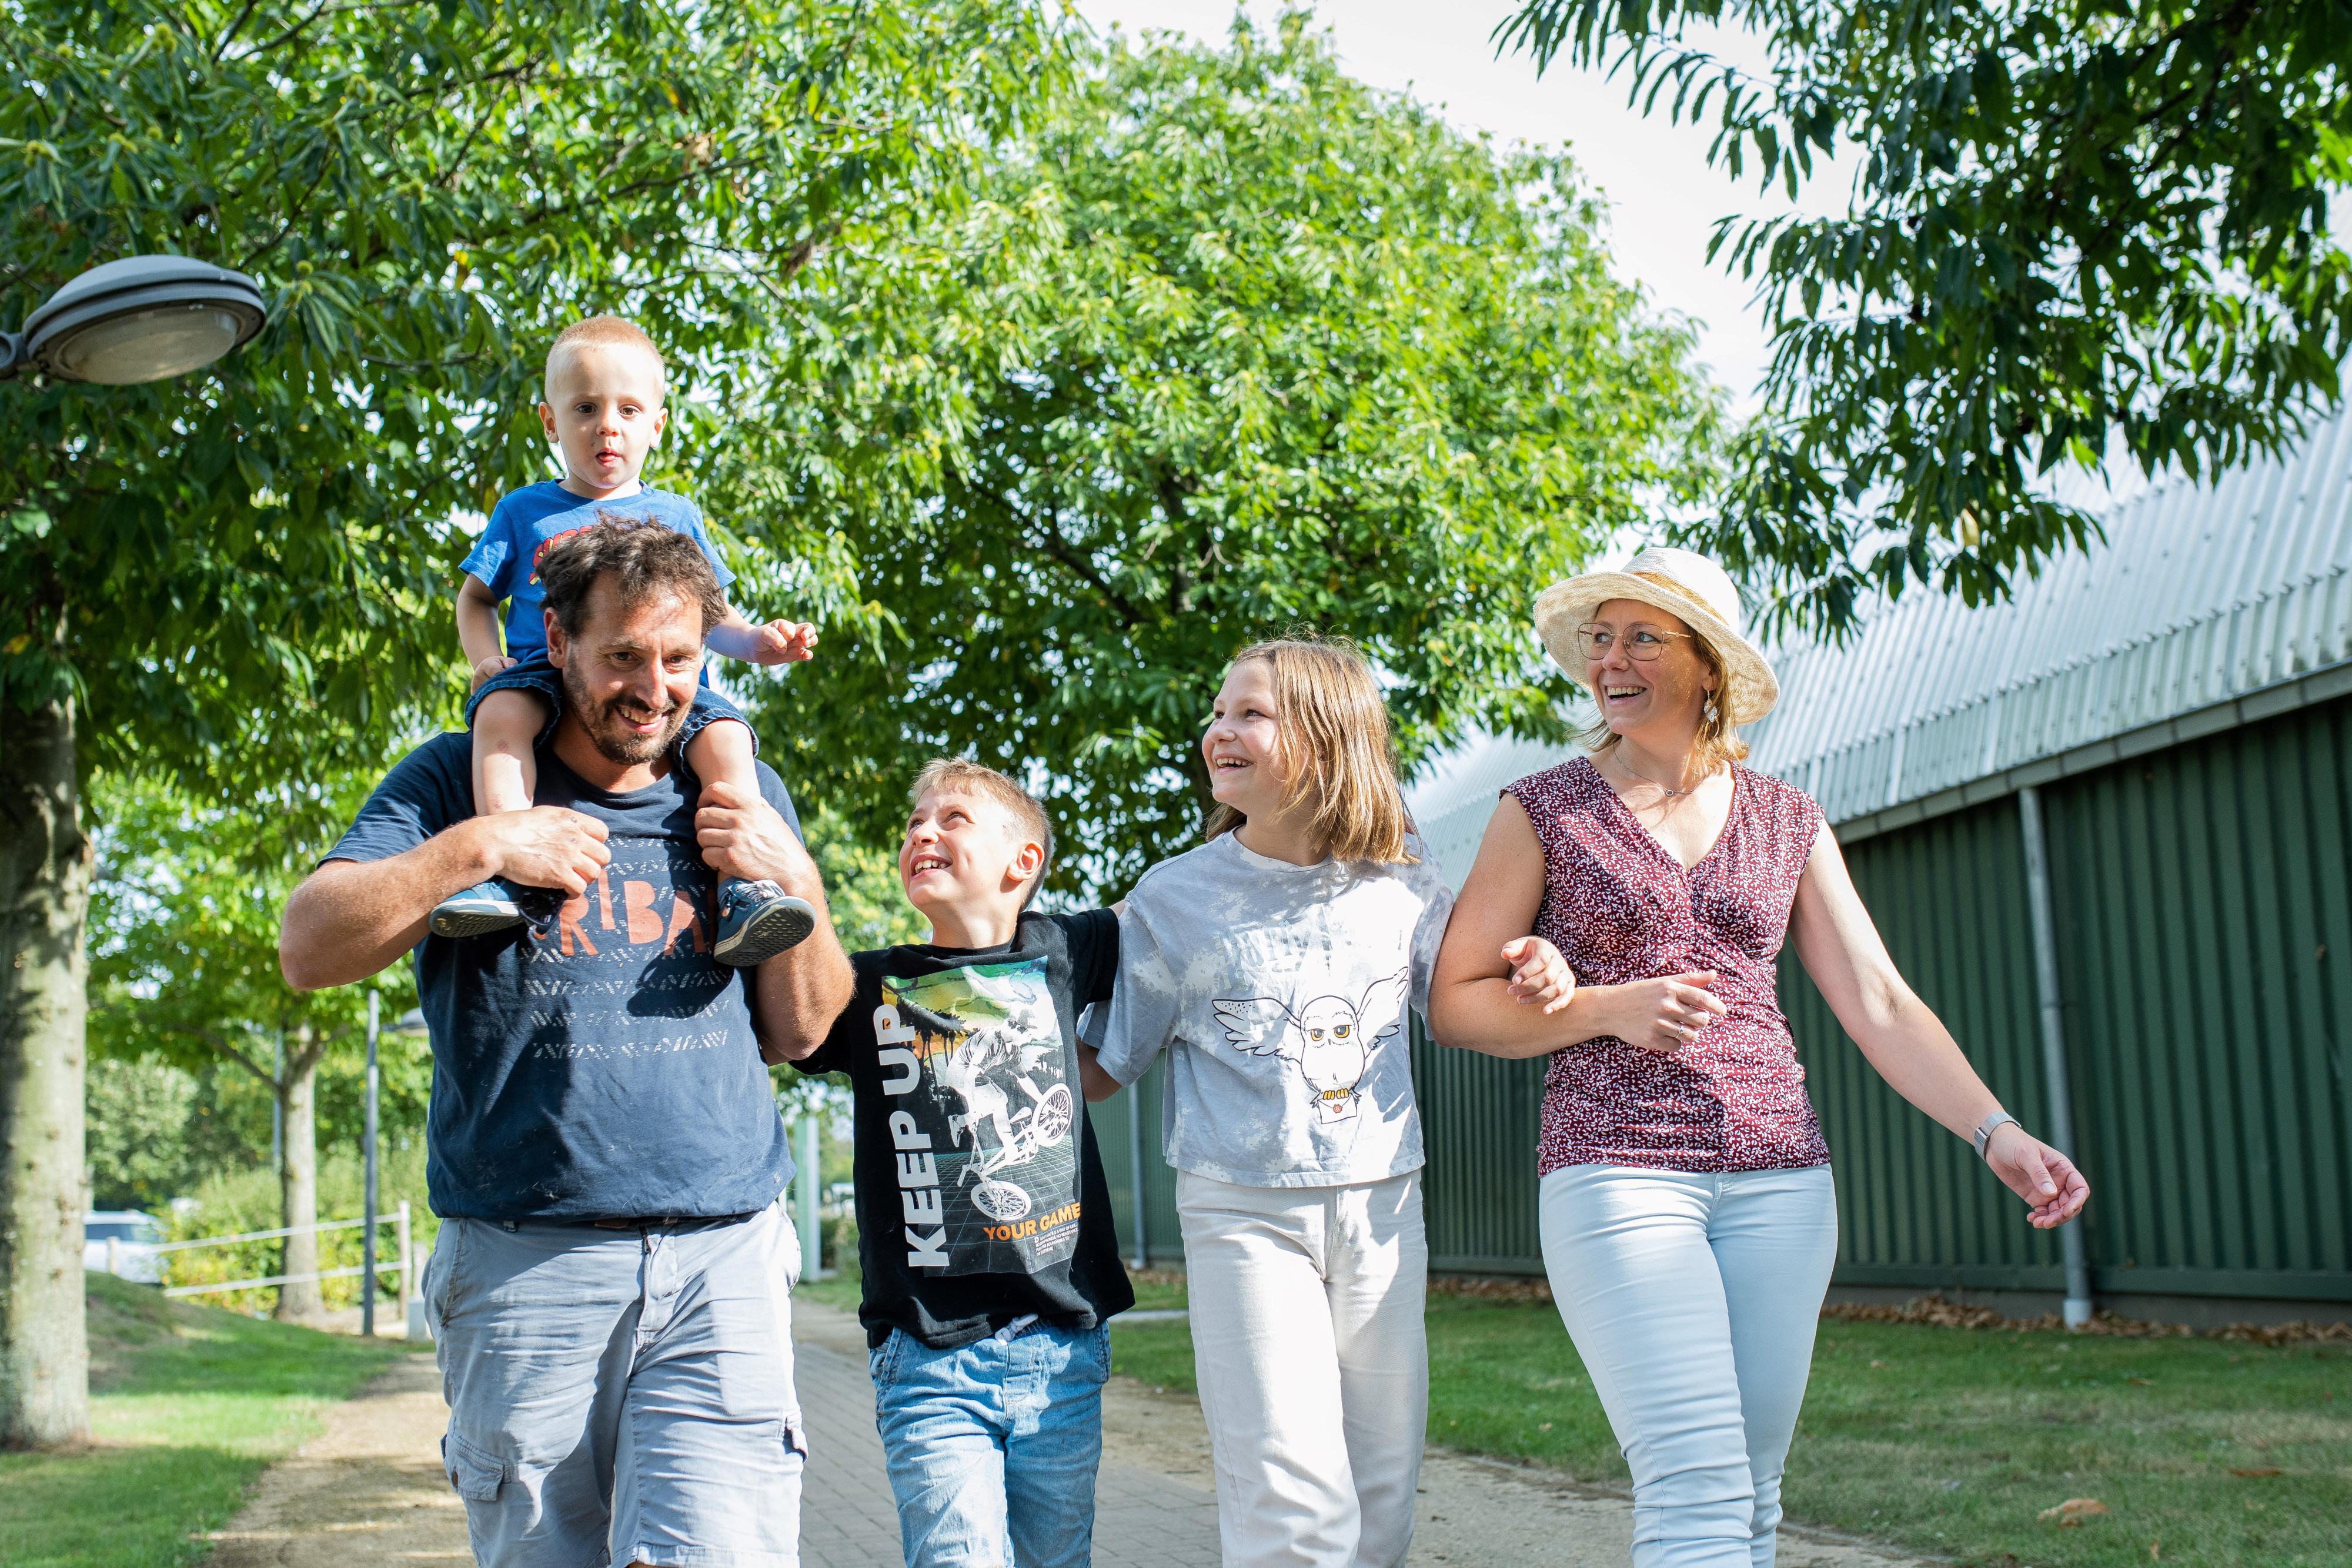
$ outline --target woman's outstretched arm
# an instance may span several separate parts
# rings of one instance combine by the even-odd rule
[[[1707,990],[1712,973],[1664,977],[1621,986],[1578,986],[1565,1002],[1529,1006],[1518,975],[1531,957],[1527,943],[1543,903],[1546,875],[1543,851],[1531,821],[1517,798],[1505,794],[1497,806],[1450,919],[1433,978],[1428,1022],[1438,1042],[1506,1058],[1534,1058],[1597,1038],[1613,1037],[1662,1052],[1678,1049],[1726,1009]]]
[[[1790,935],[1796,952],[1844,1029],[1876,1071],[1906,1100],[1965,1140],[2000,1103],[1980,1079],[1938,1018],[1902,979],[1853,885],[1833,835],[1823,825],[1809,857],[1791,914]],[[2032,1207],[2031,1223],[2049,1229],[2076,1215],[2088,1197],[2087,1182],[2064,1155],[2010,1122],[1994,1131],[1987,1153],[1994,1172]]]

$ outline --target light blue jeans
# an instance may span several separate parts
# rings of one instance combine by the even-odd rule
[[[1783,1469],[1808,1378],[1814,1335],[1836,1249],[1836,1215],[1830,1167],[1707,1174],[1585,1164],[1558,1170],[1541,1180],[1539,1222],[1546,1268],[1557,1304],[1626,1456],[1634,1485],[1633,1562],[1639,1568],[1772,1568]]]
[[[900,1330],[869,1354],[878,1426],[899,1517],[904,1561],[911,1568],[1083,1568],[1090,1563],[1096,1479],[1101,1450],[1101,1395],[1110,1364],[1108,1328],[1071,1331],[1032,1320],[954,1350],[935,1350]]]
[[[787,1291],[795,1281],[800,1247],[781,1202],[741,1222],[695,1221],[631,1229],[457,1218],[442,1223],[424,1292],[450,1412],[444,1468],[466,1504],[473,1552],[481,1568],[588,1568],[643,1562],[662,1568],[796,1568],[804,1441],[794,1388]]]

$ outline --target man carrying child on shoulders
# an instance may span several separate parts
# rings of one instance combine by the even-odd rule
[[[762,1057],[812,1050],[852,985],[781,779],[758,764],[751,790],[698,783],[678,765],[677,737],[695,704],[705,641],[727,603],[698,541],[656,523],[611,520],[580,529],[542,559],[548,653],[561,683],[561,712],[535,745],[536,793],[530,809],[477,814],[467,734],[430,738],[398,763],[285,910],[279,953],[287,981],[299,990],[358,982],[413,952],[435,1059],[427,1132],[429,1197],[442,1219],[425,1291],[451,1412],[443,1468],[467,1506],[474,1558],[486,1568],[573,1568],[607,1563],[667,1568],[794,1568],[803,1454],[786,1298],[800,1251],[781,1199],[794,1168]],[[754,966],[729,966],[716,949],[721,878],[771,884],[813,915],[803,940]],[[454,893],[497,876],[556,894],[547,922],[456,936],[429,931],[433,910]]]
[[[856,989],[821,1044],[773,1053],[808,1073],[846,1071],[854,1084],[856,1204],[867,1333],[878,1419],[908,1565],[1020,1563],[1024,1568],[1080,1568],[1090,1560],[1102,1388],[1108,1372],[1108,1317],[1134,1304],[1114,1234],[1107,1186],[1083,1101],[1116,1091],[1076,1038],[1079,1013],[1110,996],[1118,956],[1117,918],[1108,910],[1043,915],[1027,909],[1051,861],[1052,831],[1043,807],[1008,777],[975,763],[940,760],[922,770],[898,862],[903,887],[932,927],[932,942],[852,955]]]

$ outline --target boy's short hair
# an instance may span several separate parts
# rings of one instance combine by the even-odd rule
[[[649,517],[634,517],[600,507],[595,523],[558,538],[544,548],[534,568],[544,592],[544,609],[553,612],[567,636],[578,636],[584,624],[588,601],[598,580],[609,574],[614,578],[620,608],[627,611],[661,597],[675,597],[699,609],[705,634],[728,615],[727,597],[698,542]]]
[[[551,345],[542,368],[542,391],[551,378],[557,355],[569,347],[635,347],[649,353],[661,369],[665,386],[667,382],[667,361],[653,340],[635,324],[625,319],[609,315],[602,315],[581,319],[565,328]]]
[[[1007,810],[1022,831],[1039,843],[1044,853],[1039,869],[1025,888],[1021,907],[1026,909],[1039,891],[1051,866],[1055,840],[1049,816],[1041,803],[1013,779],[997,770],[967,759],[940,758],[927,764],[919,774],[910,794],[910,804],[919,805],[925,797],[944,789],[960,789],[982,796]]]

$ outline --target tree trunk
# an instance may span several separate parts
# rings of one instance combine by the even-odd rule
[[[75,1443],[88,1437],[88,1355],[82,1279],[86,986],[84,936],[92,854],[79,822],[73,707],[61,700],[29,712],[9,711],[0,755],[0,1446],[22,1448]]]
[[[306,1024],[296,1030],[296,1050],[289,1056],[279,1092],[283,1126],[281,1166],[282,1225],[288,1228],[313,1226],[317,1221],[316,1117],[316,1071],[323,1051]],[[275,1314],[279,1321],[319,1326],[325,1322],[320,1281],[308,1281],[281,1285]],[[319,1271],[320,1250],[316,1231],[299,1231],[285,1239],[281,1273],[314,1273]]]

